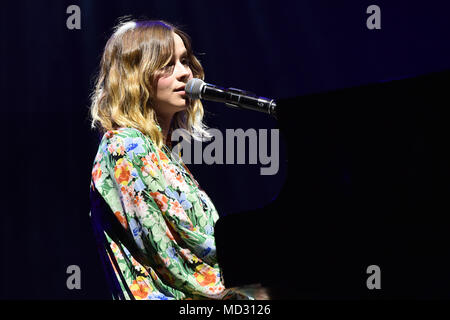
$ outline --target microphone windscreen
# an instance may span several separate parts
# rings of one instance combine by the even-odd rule
[[[201,91],[202,85],[203,87],[204,82],[203,80],[196,78],[192,78],[194,79],[189,80],[186,85],[185,87],[185,91],[191,99],[200,99]]]

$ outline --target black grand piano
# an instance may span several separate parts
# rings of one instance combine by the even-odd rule
[[[272,299],[423,298],[450,298],[450,225],[447,218],[450,211],[450,70],[408,78],[286,99],[277,100],[277,117],[279,126],[288,148],[288,177],[276,200],[262,209],[228,215],[219,219],[215,227],[218,258],[223,270],[226,287],[232,287],[258,283],[269,289]],[[369,290],[366,283],[369,276],[367,269],[370,265],[379,266],[381,273],[381,289]]]

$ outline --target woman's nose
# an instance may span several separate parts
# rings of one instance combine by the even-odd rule
[[[188,78],[190,77],[191,71],[189,67],[184,65],[180,62],[179,61],[177,70],[178,69],[176,74],[177,78],[181,80],[181,79]]]

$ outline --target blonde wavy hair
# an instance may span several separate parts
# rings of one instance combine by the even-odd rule
[[[157,81],[164,73],[169,72],[167,66],[171,60],[174,53],[174,33],[178,34],[182,39],[186,49],[190,68],[195,78],[204,79],[204,71],[199,61],[193,53],[189,36],[178,28],[166,22],[152,20],[142,21],[130,20],[120,22],[107,42],[101,60],[100,69],[96,78],[95,88],[91,95],[91,105],[90,109],[92,128],[98,128],[102,133],[122,127],[130,127],[135,128],[148,136],[161,148],[163,144],[163,136],[158,127],[158,122],[154,108]],[[200,100],[190,100],[188,108],[175,114],[170,131],[181,128],[188,132],[194,139],[201,140],[211,137],[203,121],[204,110]]]

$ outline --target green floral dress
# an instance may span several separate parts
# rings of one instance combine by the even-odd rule
[[[173,299],[253,299],[249,294],[233,289],[225,289],[219,266],[217,262],[214,237],[214,225],[219,216],[210,199],[200,187],[180,158],[172,156],[167,148],[160,149],[150,138],[134,128],[121,128],[105,133],[100,143],[93,167],[91,188],[96,189],[119,221],[125,232],[129,233],[137,246],[140,254],[146,257],[148,265],[138,262],[127,247],[104,232],[109,248],[104,248],[120,285],[125,299],[156,299],[160,300]]]

